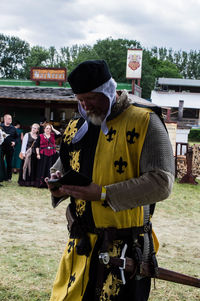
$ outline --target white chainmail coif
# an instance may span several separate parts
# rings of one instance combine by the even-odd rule
[[[109,79],[109,80],[100,86],[91,91],[91,92],[95,92],[102,93],[109,99],[109,108],[105,117],[101,124],[101,129],[104,134],[107,135],[108,131],[107,125],[106,122],[107,118],[110,114],[111,113],[111,109],[116,100],[116,89],[117,85],[114,79],[112,78]],[[88,129],[89,120],[86,112],[81,105],[79,101],[78,104],[78,109],[81,116],[82,117],[86,120],[85,121],[75,135],[72,141],[73,144],[81,140],[83,136],[87,133]]]

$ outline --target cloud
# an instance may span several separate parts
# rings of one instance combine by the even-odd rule
[[[185,50],[194,49],[199,50],[199,36],[200,20],[199,16],[200,6],[200,1],[196,0],[187,1],[185,0],[153,0],[149,1],[145,0],[127,0],[123,1],[119,0],[102,1],[88,0],[42,0],[38,1],[22,0],[9,0],[0,4],[0,33],[8,35],[14,35],[30,43],[31,46],[38,45],[46,47],[54,46],[58,49],[63,46],[70,46],[74,44],[94,44],[97,40],[112,37],[115,39],[121,38],[139,41],[144,46],[149,48],[153,46],[172,48],[176,50],[180,49]]]

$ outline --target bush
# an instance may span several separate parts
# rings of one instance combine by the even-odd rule
[[[200,141],[200,129],[191,129],[189,134],[188,137],[190,141]]]

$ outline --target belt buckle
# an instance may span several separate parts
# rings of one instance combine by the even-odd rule
[[[103,252],[105,253],[100,253],[99,256],[99,261],[104,264],[107,265],[109,263],[110,259],[109,253],[107,252]]]

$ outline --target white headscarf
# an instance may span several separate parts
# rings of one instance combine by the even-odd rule
[[[109,100],[109,108],[105,117],[101,124],[101,129],[106,136],[108,132],[108,130],[106,122],[107,117],[110,115],[111,111],[111,109],[116,100],[116,90],[117,84],[113,78],[110,78],[109,80],[100,86],[91,91],[92,92],[96,92],[103,93]],[[78,106],[78,108],[80,115],[86,120],[77,132],[72,140],[72,142],[73,144],[81,140],[83,136],[87,133],[88,129],[89,120],[86,112],[81,105],[79,101]]]

